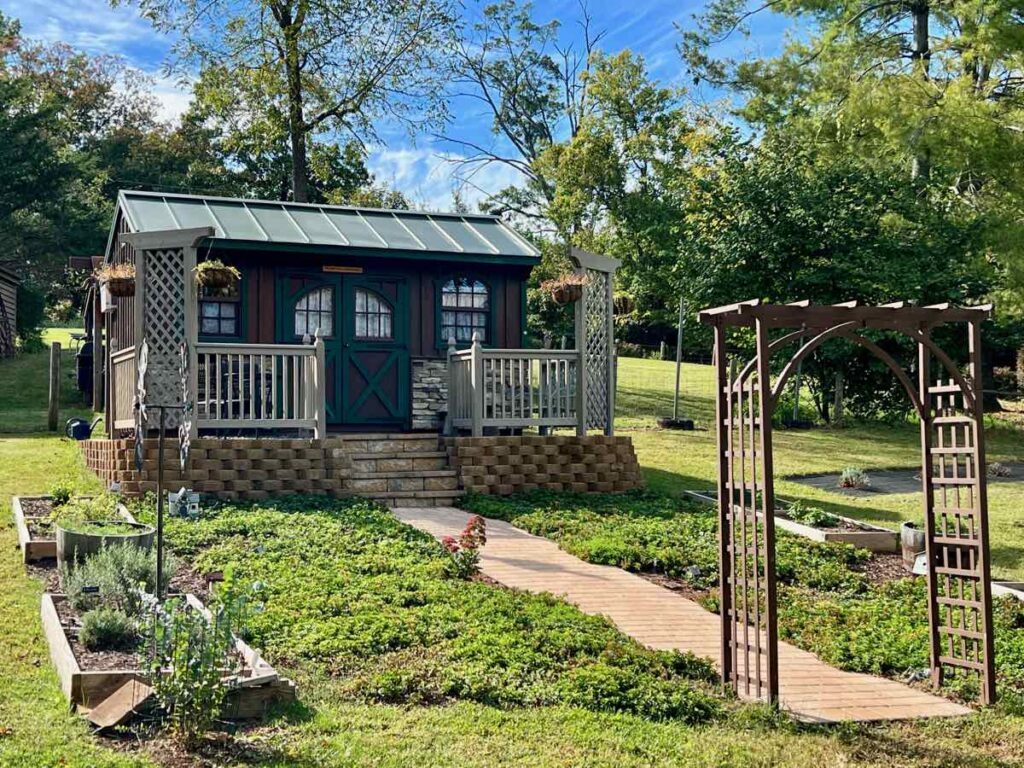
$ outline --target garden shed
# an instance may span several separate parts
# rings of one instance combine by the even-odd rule
[[[574,250],[571,257],[582,288],[574,298],[575,344],[571,349],[538,349],[526,339],[526,285],[541,256],[532,243],[497,216],[364,208],[121,191],[103,261],[107,276],[96,293],[103,316],[106,426],[112,438],[133,438],[151,432],[156,424],[140,422],[140,405],[182,406],[184,391],[190,406],[186,427],[198,448],[215,453],[198,488],[231,492],[357,488],[369,493],[435,492],[447,500],[460,488],[516,490],[533,487],[619,490],[640,482],[633,462],[620,480],[616,449],[557,451],[553,429],[572,429],[574,438],[611,437],[615,379],[612,304],[613,259]],[[510,452],[463,451],[438,444],[445,439],[528,440],[515,465],[490,460]],[[94,468],[113,477],[111,449],[93,446]],[[214,287],[202,279],[207,268],[231,275]],[[489,465],[526,467],[501,479]],[[234,455],[242,443],[229,439],[256,440],[245,456]],[[458,467],[448,466],[448,447],[459,455]],[[335,475],[351,469],[353,476],[342,484]],[[284,473],[263,478],[264,465]],[[294,440],[295,452],[274,443]],[[178,410],[165,425],[179,427]]]

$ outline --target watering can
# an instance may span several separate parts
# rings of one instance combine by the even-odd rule
[[[81,418],[73,417],[66,422],[65,433],[68,437],[78,441],[86,440],[90,438],[94,429],[103,417],[98,415],[91,423]]]

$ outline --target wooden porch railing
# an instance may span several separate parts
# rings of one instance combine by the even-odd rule
[[[449,344],[448,359],[449,383],[449,426],[453,429],[469,429],[474,436],[482,435],[484,428],[523,428],[580,427],[580,393],[579,389],[580,353],[574,350],[484,349],[475,336],[471,349],[456,351],[452,340]]]
[[[311,429],[316,437],[326,436],[326,367],[323,341],[319,337],[313,345],[272,345],[199,343],[196,352],[195,424],[197,429]]]
[[[135,417],[134,408],[137,386],[137,364],[134,345],[111,353],[111,396],[113,409],[112,420],[113,429],[118,430],[135,428]]]

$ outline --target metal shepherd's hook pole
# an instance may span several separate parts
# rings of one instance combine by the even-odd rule
[[[157,484],[157,515],[156,538],[156,595],[158,601],[162,601],[164,596],[163,573],[164,562],[163,551],[164,484],[164,453],[165,431],[165,415],[166,411],[163,406],[157,406],[159,414],[158,453]]]

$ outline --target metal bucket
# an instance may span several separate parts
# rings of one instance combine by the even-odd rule
[[[905,569],[909,572],[913,571],[914,565],[919,555],[925,552],[926,545],[925,540],[925,532],[917,527],[914,523],[904,522],[900,528],[900,534],[902,558]]]

